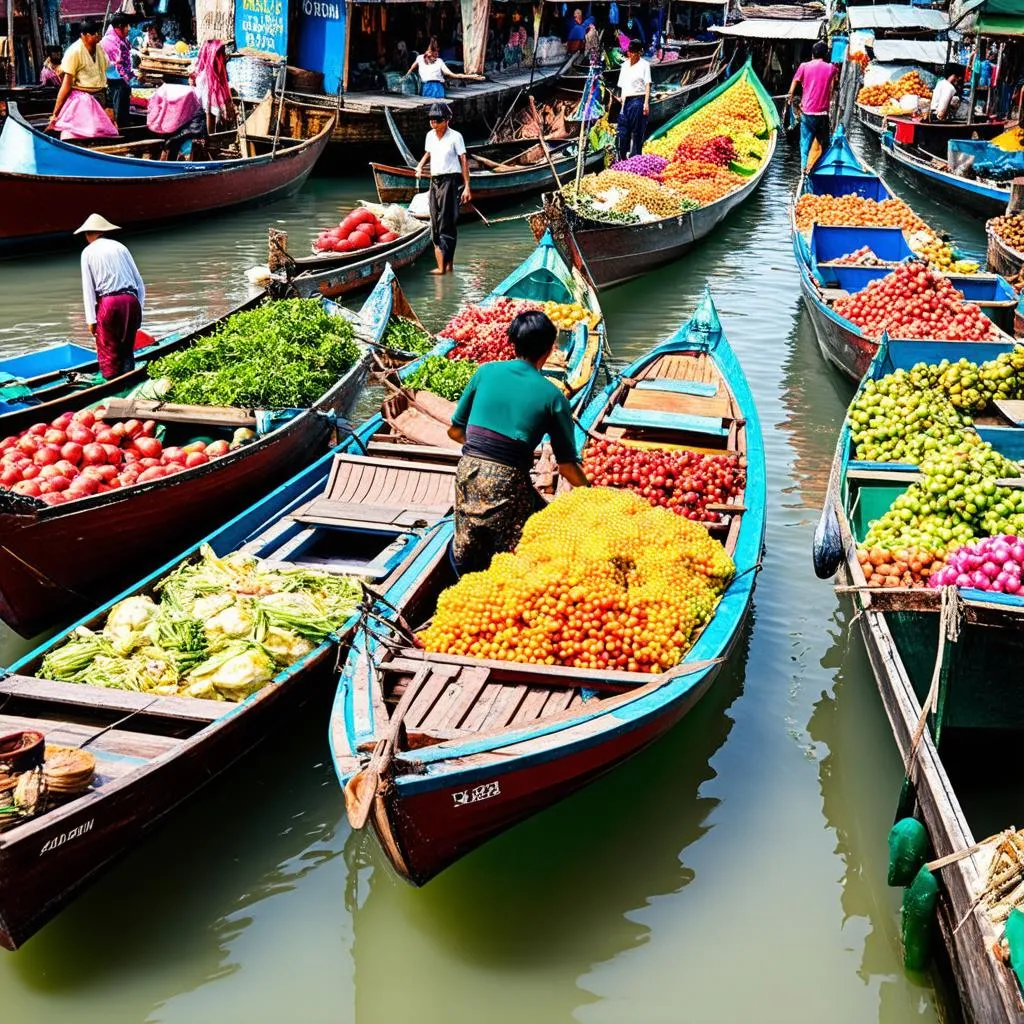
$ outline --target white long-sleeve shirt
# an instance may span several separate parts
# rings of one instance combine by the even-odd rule
[[[141,307],[145,304],[145,286],[132,256],[124,245],[108,237],[101,237],[86,246],[81,255],[81,267],[84,305],[87,324],[92,325],[96,323],[96,305],[99,297],[130,289],[136,293]]]

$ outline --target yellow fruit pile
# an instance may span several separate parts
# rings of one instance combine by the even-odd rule
[[[600,321],[600,315],[590,311],[579,303],[558,303],[551,301],[542,303],[542,310],[560,330],[571,330],[578,322],[585,322],[591,330],[595,329]]]
[[[611,187],[624,191],[625,196],[612,207],[616,212],[627,213],[640,203],[651,213],[660,217],[679,216],[681,196],[674,190],[666,187],[651,179],[626,172],[606,170],[594,175],[585,175],[580,184],[581,191],[602,200]]]
[[[756,92],[748,82],[742,81],[735,84],[715,99],[673,128],[660,138],[647,142],[643,149],[644,153],[656,154],[672,160],[681,141],[700,143],[722,135],[734,136],[744,134],[761,135],[768,129]]]
[[[435,617],[420,637],[427,651],[515,662],[658,673],[678,664],[691,644],[695,632],[712,616],[720,595],[734,572],[734,564],[722,545],[701,526],[626,491],[609,488],[579,488],[562,497],[529,519],[515,553],[496,555],[488,571],[468,574],[440,596]]]
[[[882,106],[888,100],[898,100],[906,95],[911,94],[923,99],[930,99],[932,94],[918,71],[911,71],[904,75],[894,82],[886,82],[871,86],[863,87],[858,93],[857,102],[870,106]]]

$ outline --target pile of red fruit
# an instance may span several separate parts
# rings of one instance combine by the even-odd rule
[[[724,166],[737,159],[737,152],[733,141],[728,135],[718,135],[703,142],[691,141],[682,141],[676,149],[675,162],[694,161]]]
[[[523,311],[541,309],[540,305],[532,301],[502,297],[486,306],[470,305],[459,311],[440,333],[440,337],[453,339],[457,343],[448,355],[449,359],[468,360],[478,363],[511,359],[515,358],[514,348],[508,339],[508,329],[515,316]]]
[[[230,444],[223,440],[208,444],[198,441],[183,447],[164,447],[154,435],[156,421],[130,420],[108,424],[87,410],[74,413],[65,412],[50,423],[37,423],[19,434],[0,439],[0,487],[54,505],[123,487],[150,482],[205,463],[228,452]]]
[[[947,279],[919,264],[903,265],[883,278],[873,281],[862,291],[836,301],[833,310],[858,327],[869,337],[878,337],[885,331],[895,338],[979,341],[998,338],[998,330],[976,304],[965,302],[964,297]]]
[[[584,455],[583,468],[590,482],[596,486],[609,486],[629,490],[645,498],[653,505],[665,507],[692,520],[704,522],[719,522],[722,517],[722,512],[706,508],[710,504],[721,504],[742,493],[745,483],[744,465],[736,454],[708,455],[684,450],[638,449],[610,441],[594,441],[587,445]]]
[[[322,231],[314,243],[314,249],[323,252],[350,252],[368,248],[374,244],[395,241],[399,236],[379,220],[377,216],[367,209],[357,209],[348,214],[338,227]]]

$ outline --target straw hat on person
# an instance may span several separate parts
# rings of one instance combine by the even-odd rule
[[[110,222],[101,215],[94,213],[89,216],[86,220],[73,234],[90,233],[102,233],[120,230],[120,227]]]

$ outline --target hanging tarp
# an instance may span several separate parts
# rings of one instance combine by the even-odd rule
[[[233,0],[196,0],[196,18],[197,40],[200,45],[210,40],[228,41],[235,39],[235,5]]]
[[[489,0],[461,0],[461,9],[463,33],[463,56],[464,72],[470,74],[482,74],[484,70],[489,25],[490,5]]]
[[[863,29],[943,31],[949,28],[949,18],[945,12],[927,8],[918,8],[903,4],[880,4],[882,5],[850,7],[847,14],[851,30]]]
[[[944,64],[947,59],[948,45],[946,41],[905,40],[905,39],[894,40],[876,39],[873,45],[876,60],[883,62],[906,61],[925,64]]]
[[[977,33],[984,36],[1024,36],[1024,16],[1014,15],[997,15],[983,14],[978,17],[975,28]]]
[[[107,3],[103,0],[61,0],[60,9],[61,20],[68,22],[73,22],[89,18],[103,18],[107,12]]]
[[[824,22],[824,18],[791,20],[777,19],[749,19],[730,25],[709,27],[711,32],[722,35],[754,39],[779,40],[813,41],[819,38]]]

